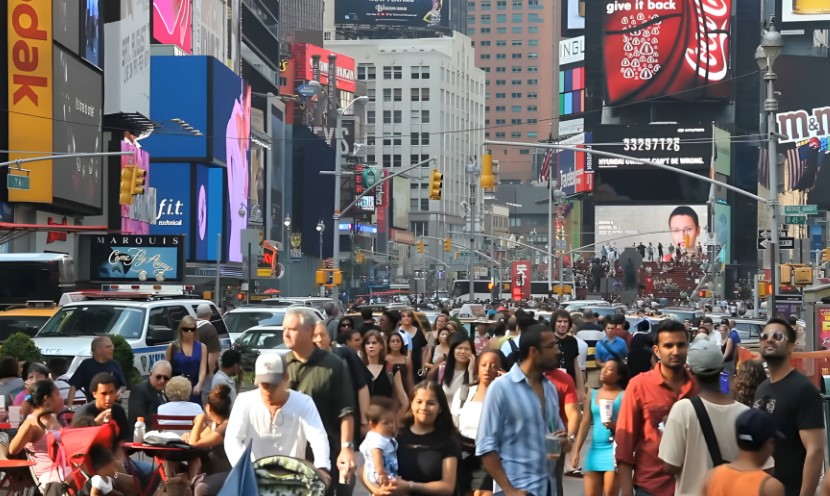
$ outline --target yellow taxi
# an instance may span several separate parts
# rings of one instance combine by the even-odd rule
[[[33,337],[37,332],[60,308],[53,301],[43,300],[45,301],[34,300],[32,301],[27,301],[24,306],[17,306],[9,307],[5,310],[0,312],[0,342],[4,341],[10,336],[21,331],[29,336]]]

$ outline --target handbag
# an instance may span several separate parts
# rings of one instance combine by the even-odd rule
[[[727,463],[722,457],[715,433],[710,418],[700,397],[695,397],[690,400],[695,410],[701,429],[705,441],[714,467]]]

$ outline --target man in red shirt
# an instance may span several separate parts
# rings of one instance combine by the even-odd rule
[[[560,417],[567,428],[568,436],[572,446],[574,444],[581,420],[581,413],[579,399],[575,382],[571,376],[563,369],[553,369],[544,374],[553,384],[557,390],[560,410]],[[564,496],[563,480],[566,457],[564,454],[556,461],[556,493],[552,496]]]
[[[661,322],[657,330],[654,351],[660,362],[650,371],[642,373],[632,379],[624,394],[619,413],[615,437],[617,445],[616,457],[620,482],[621,496],[673,496],[675,487],[674,476],[663,472],[663,464],[658,456],[659,448],[665,421],[673,404],[682,398],[697,396],[697,386],[686,366],[688,346],[688,336],[683,323],[670,319]]]

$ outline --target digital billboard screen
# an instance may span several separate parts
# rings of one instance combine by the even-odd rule
[[[777,19],[786,24],[793,23],[807,23],[823,22],[830,25],[830,4],[825,0],[777,0],[778,14]]]
[[[670,256],[671,246],[697,250],[697,244],[705,241],[707,210],[706,205],[597,205],[595,209],[595,230],[596,254],[600,253],[604,245],[613,245],[621,252],[625,247],[642,244],[647,246],[651,243],[654,255],[654,261],[658,260],[659,246],[662,245],[663,260]]]
[[[104,6],[104,0],[85,0],[85,5],[83,18],[82,29],[83,50],[81,55],[89,62],[96,66],[101,67],[103,60],[103,44],[104,40],[103,27],[103,16],[101,10]]]
[[[697,169],[709,169],[712,155],[712,129],[699,124],[687,125],[661,124],[655,125],[625,126],[621,125],[603,125],[594,127],[592,148],[690,170]],[[595,165],[596,169],[656,169],[652,166],[642,164],[626,159],[595,156]]]
[[[52,0],[52,5],[54,16],[53,21],[53,34],[54,40],[75,54],[80,54],[80,41],[81,37],[80,28],[80,0]]]
[[[150,185],[156,189],[156,223],[150,226],[150,235],[185,235],[185,253],[189,254],[189,238],[192,214],[191,209],[191,165],[180,163],[159,163],[151,162]]]
[[[574,36],[581,33],[585,28],[586,6],[586,0],[561,0],[562,10],[562,31],[564,36]]]
[[[557,183],[567,196],[593,191],[593,165],[594,157],[585,153],[567,150],[563,150],[555,153],[556,175]],[[591,141],[591,133],[580,133],[562,143],[583,148],[584,144]]]
[[[719,203],[715,203],[714,208],[714,231],[716,235],[716,243],[720,246],[715,259],[720,264],[728,264],[732,263],[732,243],[731,236],[732,228],[731,224],[732,216],[732,209],[730,205]]]
[[[665,97],[682,99],[725,98],[730,97],[730,23],[732,8],[732,0],[705,0],[635,1],[601,0],[602,14],[602,44],[607,101],[611,106]]]
[[[397,177],[391,178],[392,184],[392,203],[391,226],[393,228],[404,230],[409,230],[410,190],[410,183],[408,179]]]
[[[451,0],[339,0],[335,5],[335,22],[342,24],[380,24],[390,26],[415,27],[428,27],[447,26],[449,21],[449,4]]]
[[[170,44],[175,45],[189,55],[192,51],[192,19],[193,13],[192,0],[153,0],[152,34],[155,41],[160,44]]]
[[[143,194],[132,196],[134,202],[129,205],[121,205],[121,232],[128,234],[149,234],[150,224],[155,223],[155,209],[156,203],[155,188],[149,187],[149,178],[150,156],[145,150],[126,140],[121,140],[120,147],[122,152],[127,151],[133,153],[121,156],[121,170],[128,166],[134,166],[145,172],[145,190]]]
[[[61,153],[102,152],[101,124],[102,120],[103,88],[102,75],[85,65],[73,55],[56,44],[53,48],[54,81],[53,96],[54,114],[53,135],[53,152]],[[102,208],[102,157],[84,157],[72,159],[56,161],[53,170],[53,197],[96,208]]]
[[[143,278],[148,281],[156,281],[175,282],[184,279],[185,265],[184,236],[134,235],[114,234],[112,235],[84,235],[80,238],[81,252],[87,254],[88,259],[79,265],[84,266],[88,263],[88,270],[88,281],[113,282],[139,281]]]
[[[211,168],[201,164],[196,166],[196,226],[194,239],[196,248],[196,261],[215,261],[217,257],[217,245],[218,235],[222,234],[224,192],[223,168]]]

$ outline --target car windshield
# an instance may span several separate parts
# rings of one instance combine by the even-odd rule
[[[0,317],[0,341],[5,341],[10,335],[21,332],[33,337],[46,321],[50,318],[46,316],[30,316],[26,317],[20,316],[8,316],[4,317]]]
[[[255,311],[231,312],[224,316],[224,320],[229,333],[234,334],[240,334],[249,329],[255,326],[262,325],[274,325],[278,326],[282,325],[285,314],[285,311],[269,310],[271,311]]]
[[[79,305],[70,307],[64,307],[48,321],[38,333],[37,337],[60,337],[91,336],[109,334],[118,334],[127,339],[137,339],[141,337],[143,331],[145,319],[145,309],[112,305]]]

